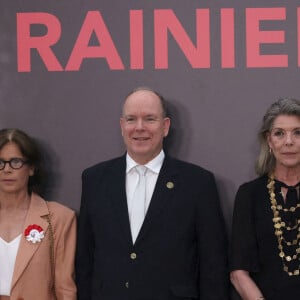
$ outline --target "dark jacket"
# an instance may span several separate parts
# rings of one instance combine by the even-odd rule
[[[126,168],[126,156],[98,164],[84,171],[83,176],[82,198],[79,225],[77,257],[77,268],[78,300],[155,300],[188,299],[219,300],[228,299],[227,292],[226,247],[223,218],[220,211],[218,195],[213,175],[209,172],[200,167],[168,157],[164,161],[155,188],[147,214],[135,244],[132,244],[125,188]]]

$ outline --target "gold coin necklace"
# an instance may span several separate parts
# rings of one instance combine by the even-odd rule
[[[286,226],[286,223],[282,221],[282,219],[279,213],[281,211],[293,213],[300,207],[300,204],[298,204],[294,207],[291,207],[287,209],[278,204],[275,195],[275,184],[274,175],[272,174],[269,178],[267,186],[269,193],[271,204],[271,209],[273,213],[273,221],[275,233],[278,243],[279,255],[282,261],[283,266],[283,270],[290,276],[300,275],[300,260],[299,262],[300,254],[300,221],[299,218],[294,226]],[[297,230],[297,234],[296,238],[288,242],[283,235],[285,229],[286,231]],[[283,248],[285,243],[285,247],[295,247],[297,244],[297,247],[292,255],[287,255]],[[296,259],[299,263],[298,268],[292,270],[288,267],[287,263],[292,261],[296,261]]]

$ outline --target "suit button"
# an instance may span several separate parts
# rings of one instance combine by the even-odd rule
[[[126,288],[129,288],[129,282],[126,282],[125,285]]]
[[[134,260],[138,257],[137,256],[136,253],[131,253],[130,256],[131,259]]]

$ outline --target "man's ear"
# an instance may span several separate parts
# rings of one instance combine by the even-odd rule
[[[169,117],[165,117],[164,120],[164,137],[166,137],[168,135],[170,127],[171,121]]]
[[[121,116],[120,121],[121,134],[123,137],[123,124],[124,120]]]

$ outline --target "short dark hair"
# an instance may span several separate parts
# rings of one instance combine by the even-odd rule
[[[169,113],[168,112],[167,104],[165,99],[161,94],[149,87],[143,86],[139,86],[141,87],[138,87],[129,92],[125,98],[124,102],[125,104],[125,102],[129,96],[136,92],[141,91],[148,91],[154,93],[159,99],[161,104],[163,115],[163,117],[168,117]]]
[[[11,142],[16,144],[19,148],[19,149],[23,156],[27,159],[29,164],[34,167],[34,175],[30,176],[28,184],[28,189],[29,193],[34,192],[40,192],[43,181],[44,174],[42,166],[42,157],[38,146],[34,139],[30,137],[23,131],[19,129],[15,128],[8,128],[0,130],[0,149],[2,149],[6,144]]]

